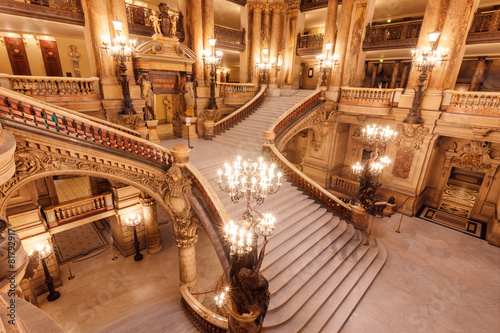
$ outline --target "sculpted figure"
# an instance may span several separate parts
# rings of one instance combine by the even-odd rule
[[[162,36],[171,37],[171,18],[169,14],[168,15],[169,7],[166,3],[160,3],[159,6],[159,14],[158,18],[161,19],[161,33],[164,35]]]
[[[193,117],[194,115],[195,95],[194,90],[194,86],[193,82],[189,81],[186,81],[181,88],[181,90],[184,96],[186,106],[185,115],[185,116],[189,117]]]
[[[74,45],[70,45],[70,52],[67,54],[71,57],[76,77],[81,77],[81,75],[79,65],[79,57],[81,56],[79,52],[76,51],[77,47]]]
[[[141,85],[141,98],[146,99],[146,105],[144,109],[145,113],[144,114],[145,120],[152,120],[156,119],[154,108],[154,92],[153,92],[149,74],[146,73],[141,75],[138,83]]]

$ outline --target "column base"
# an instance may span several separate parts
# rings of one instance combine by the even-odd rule
[[[207,120],[203,122],[204,128],[204,133],[203,138],[206,140],[212,140],[215,135],[214,132],[214,128],[215,122],[211,120]]]
[[[153,254],[161,252],[163,247],[162,246],[160,237],[159,232],[153,235],[147,235],[147,251],[149,254]]]

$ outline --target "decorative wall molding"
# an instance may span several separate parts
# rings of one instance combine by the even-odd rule
[[[489,163],[490,157],[489,153],[491,152],[490,145],[488,142],[474,140],[469,143],[465,145],[460,149],[456,151],[456,155],[451,158],[451,163],[452,163],[462,168],[473,171],[478,170],[486,170],[491,169],[492,165],[493,164]]]
[[[403,123],[397,126],[398,135],[396,136],[395,143],[399,148],[405,152],[419,150],[421,145],[422,145],[425,137],[429,132],[429,128],[425,127],[422,125],[415,125]]]

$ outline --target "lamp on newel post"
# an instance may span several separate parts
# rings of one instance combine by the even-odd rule
[[[135,249],[136,255],[135,253],[134,259],[135,261],[139,261],[143,259],[143,255],[140,252],[140,244],[137,236],[137,232],[136,228],[141,222],[141,217],[140,215],[130,214],[125,220],[125,224],[130,227],[132,227],[134,232],[134,243]]]
[[[209,39],[210,50],[203,50],[202,59],[205,65],[210,71],[210,94],[209,103],[207,109],[211,109],[213,110],[218,109],[215,96],[216,78],[217,67],[220,65],[222,59],[223,53],[222,51],[216,51],[215,49],[216,39]]]
[[[38,253],[38,256],[42,263],[43,268],[45,276],[45,282],[49,291],[49,296],[48,294],[47,299],[50,303],[56,300],[60,297],[60,292],[55,290],[53,277],[50,274],[46,261],[53,253],[51,246],[46,244],[41,244],[36,246],[36,250],[31,250],[29,254],[30,256],[37,255],[36,252]]]
[[[130,60],[137,44],[137,41],[130,39],[127,46],[127,41],[121,36],[122,26],[122,22],[115,19],[112,23],[117,36],[113,41],[111,46],[109,40],[102,36],[102,40],[103,48],[113,56],[115,62],[117,62],[119,71],[118,80],[121,86],[123,98],[123,105],[120,114],[129,115],[136,114],[131,99],[130,94],[129,81],[126,74],[127,69],[126,62]]]
[[[339,59],[338,55],[334,55],[330,53],[332,49],[333,45],[332,43],[325,43],[325,52],[321,54],[316,56],[317,64],[319,70],[321,74],[321,86],[326,87],[327,83],[326,84],[327,75],[331,70],[334,67],[338,64]]]
[[[411,124],[418,124],[422,123],[422,119],[420,119],[420,111],[419,107],[422,100],[423,95],[425,91],[423,89],[424,83],[427,79],[427,73],[432,71],[437,64],[442,64],[447,58],[448,49],[434,49],[434,45],[440,34],[439,32],[429,33],[429,41],[430,45],[429,47],[425,47],[421,50],[415,49],[412,50],[413,63],[416,67],[416,68],[420,73],[418,80],[418,88],[415,93],[411,108],[406,118],[403,122]]]
[[[269,71],[274,65],[274,62],[270,62],[268,55],[269,50],[267,49],[263,49],[262,54],[263,52],[263,58],[261,59],[256,59],[256,66],[259,71],[262,75],[261,76],[261,84],[267,84],[267,77],[266,75]]]
[[[362,129],[361,139],[364,143],[375,147],[375,151],[371,153],[370,159],[363,163],[358,162],[352,166],[352,170],[359,180],[359,189],[355,201],[361,205],[366,211],[372,215],[375,213],[376,193],[377,189],[381,186],[381,183],[377,182],[377,179],[385,168],[392,162],[387,156],[380,156],[378,149],[381,147],[385,146],[397,136],[397,133],[388,126],[384,127],[376,125],[369,125]]]
[[[231,331],[237,331],[241,322],[252,323],[252,331],[257,331],[261,327],[268,308],[270,296],[268,288],[268,281],[260,272],[268,237],[272,235],[275,228],[276,220],[273,215],[267,212],[263,214],[251,206],[252,197],[258,205],[262,205],[268,195],[276,194],[280,190],[282,174],[276,170],[275,165],[264,161],[263,157],[259,157],[258,162],[243,160],[239,155],[233,164],[226,163],[223,170],[218,170],[218,179],[219,187],[230,196],[232,202],[237,203],[242,199],[246,198],[246,210],[236,222],[229,221],[224,224],[224,238],[228,243],[230,255],[230,265],[229,288],[222,293],[216,296],[215,303],[221,308],[227,301],[230,314],[229,325]],[[258,252],[258,234],[265,237],[259,254]]]

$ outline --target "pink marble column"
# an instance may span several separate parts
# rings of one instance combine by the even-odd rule
[[[213,4],[213,0],[203,0],[203,48],[207,51],[210,47],[208,39],[215,38],[214,31],[214,17]],[[210,71],[205,68],[204,75],[206,83],[210,81]]]
[[[376,77],[379,65],[381,64],[377,63],[374,63],[372,67],[372,76],[369,88],[374,88],[375,84]]]
[[[393,71],[391,79],[390,88],[393,89],[396,87],[396,83],[399,71],[400,62],[401,62],[400,60],[396,60],[395,62]]]
[[[338,92],[339,92],[342,81],[343,70],[346,66],[346,62],[345,59],[349,36],[352,13],[354,5],[354,0],[343,0],[341,7],[339,20],[337,36],[335,44],[334,53],[338,58],[338,65],[332,69],[329,90],[335,92],[335,94],[331,99],[337,100],[339,96]]]
[[[203,63],[201,59],[203,48],[203,36],[202,13],[202,5],[201,0],[187,0],[186,9],[186,18],[188,30],[188,33],[190,37],[189,46],[194,51],[197,56],[197,58],[194,64],[194,74],[196,79],[200,85],[204,85],[204,74]]]
[[[252,83],[257,84],[259,83],[259,72],[256,66],[256,60],[261,58],[261,40],[262,18],[262,4],[258,3],[253,3],[252,18],[252,37],[251,70],[251,79]]]
[[[475,71],[469,88],[470,91],[479,91],[480,86],[484,79],[484,77],[490,66],[492,61],[486,60],[486,57],[479,57],[477,62]]]

